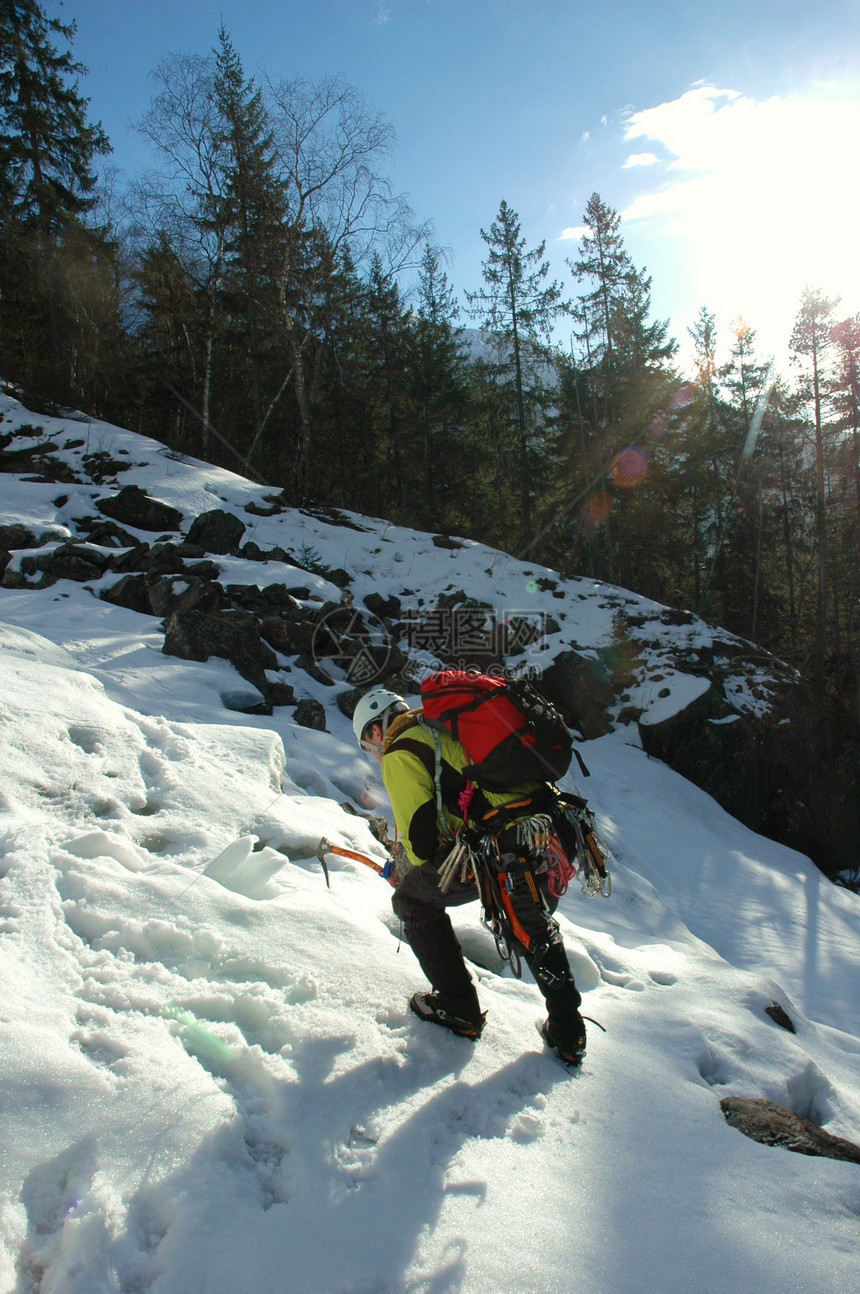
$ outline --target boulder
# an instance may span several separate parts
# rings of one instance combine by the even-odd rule
[[[261,640],[259,624],[253,616],[238,612],[229,612],[213,615],[198,610],[180,611],[172,612],[167,621],[162,653],[185,659],[203,661],[215,656],[229,661],[243,677],[265,696],[267,683],[265,671],[278,669],[274,652]]]
[[[16,550],[32,548],[37,546],[36,536],[24,525],[17,523],[12,524],[0,526],[0,549],[11,550]]]
[[[236,691],[221,692],[221,699],[225,708],[231,711],[251,715],[272,715],[272,704],[257,692]]]
[[[295,692],[293,686],[285,681],[279,679],[269,682],[267,691],[270,704],[274,707],[289,706],[295,704]]]
[[[113,605],[120,606],[135,612],[148,615],[152,614],[146,580],[143,574],[126,574],[115,584],[108,589],[101,590],[100,597]]]
[[[262,634],[265,640],[278,651],[287,656],[291,656],[310,652],[313,639],[313,626],[282,616],[266,616],[262,622]]]
[[[183,520],[182,513],[168,504],[152,498],[139,486],[129,484],[117,493],[97,502],[96,506],[101,513],[124,525],[140,530],[159,532],[178,530]]]
[[[741,715],[728,704],[718,685],[711,683],[707,690],[675,714],[657,723],[649,722],[647,715],[640,719],[638,726],[643,749],[651,756],[661,760],[703,789],[734,816],[754,829],[762,829],[767,816],[766,789],[758,768],[762,736],[761,725],[750,715]]]
[[[219,584],[208,580],[195,578],[184,580],[169,576],[148,580],[148,594],[151,613],[162,619],[176,611],[200,610],[214,615],[221,610],[224,604],[223,594]]]
[[[128,548],[136,547],[138,542],[131,534],[118,525],[114,521],[88,517],[77,520],[76,524],[80,530],[86,533],[90,542],[105,547]]]
[[[192,524],[187,535],[187,542],[201,548],[208,553],[225,554],[238,550],[241,540],[246,528],[244,523],[233,514],[220,509],[215,509],[199,515]]]
[[[329,582],[342,589],[346,589],[353,579],[350,573],[341,568],[333,568],[325,571],[324,576]]]
[[[114,571],[121,574],[143,572],[147,570],[150,551],[150,545],[146,543],[138,544],[113,558],[111,565]]]
[[[832,1135],[805,1117],[763,1098],[726,1097],[719,1102],[728,1123],[748,1137],[764,1145],[782,1147],[805,1155],[826,1157],[860,1164],[860,1146],[849,1140]]]
[[[400,598],[394,595],[385,598],[377,592],[371,592],[364,597],[364,603],[370,613],[382,621],[400,618],[402,606]]]
[[[570,723],[588,740],[604,735],[613,728],[610,710],[614,703],[615,696],[608,670],[603,662],[570,649],[560,653],[537,682],[539,686],[559,708]]]
[[[294,713],[295,720],[300,726],[321,731],[326,731],[326,717],[323,705],[317,700],[310,698],[303,698],[296,706]]]
[[[62,544],[51,550],[39,554],[36,560],[37,569],[57,579],[67,579],[82,583],[99,580],[109,565],[109,558],[99,550],[86,545],[72,544]]]

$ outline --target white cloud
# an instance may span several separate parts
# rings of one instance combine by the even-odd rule
[[[624,165],[625,169],[636,167],[649,166],[657,164],[660,160],[654,152],[647,152],[645,153],[637,153],[629,155]]]
[[[559,241],[580,240],[588,231],[588,227],[584,225],[568,227],[563,230],[559,236]]]
[[[654,153],[634,154],[624,166],[634,166],[634,158],[649,157],[648,183],[621,214],[626,230],[635,231],[640,246],[650,242],[658,253],[647,258],[652,269],[659,258],[659,243],[670,243],[677,274],[687,274],[688,286],[709,309],[733,317],[743,313],[769,347],[778,349],[777,335],[789,334],[804,286],[811,284],[843,298],[845,313],[860,309],[860,258],[857,254],[856,211],[860,192],[854,162],[860,131],[860,97],[833,85],[801,94],[758,101],[735,90],[699,85],[673,101],[628,116],[624,139],[658,142],[669,159],[661,163]]]

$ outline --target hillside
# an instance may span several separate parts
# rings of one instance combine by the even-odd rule
[[[729,1097],[768,1098],[839,1137],[860,1141],[860,978],[856,954],[860,899],[830,884],[806,857],[753,832],[642,747],[642,727],[659,728],[718,690],[724,727],[773,717],[794,684],[788,671],[731,636],[614,587],[568,578],[454,537],[419,534],[364,516],[290,510],[269,490],[105,423],[37,417],[3,396],[0,544],[9,555],[0,590],[0,847],[0,1053],[4,1152],[0,1182],[0,1292],[262,1292],[597,1291],[853,1291],[860,1165],[757,1144],[727,1124],[719,1103]],[[489,1014],[477,1047],[417,1023],[405,1007],[421,976],[390,909],[390,889],[367,869],[329,854],[330,889],[316,855],[323,839],[384,859],[378,836],[387,805],[376,768],[354,748],[348,715],[356,684],[383,669],[414,690],[422,665],[454,653],[453,634],[463,649],[555,674],[579,722],[590,779],[580,781],[613,853],[613,897],[590,901],[572,889],[559,909],[565,938],[592,1027],[584,1070],[572,1076],[540,1047],[538,990],[506,974],[471,905],[453,917]],[[229,626],[216,655],[196,660],[218,622]],[[776,1003],[796,1032],[774,1021]]]

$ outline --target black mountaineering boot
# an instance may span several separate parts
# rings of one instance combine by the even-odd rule
[[[422,1020],[439,1025],[462,1037],[475,1041],[479,1038],[483,1030],[485,1021],[485,1013],[462,1015],[457,1013],[458,1008],[452,1004],[447,1009],[443,995],[431,992],[415,993],[410,1001],[410,1009]]]
[[[586,1053],[586,1032],[585,1025],[580,1016],[576,1013],[576,1025],[565,1029],[565,1035],[562,1039],[556,1036],[548,1019],[539,1027],[539,1031],[546,1044],[556,1052],[561,1060],[566,1064],[573,1067],[579,1067]]]

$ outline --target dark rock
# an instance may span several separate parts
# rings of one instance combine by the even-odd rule
[[[101,484],[104,480],[116,477],[119,473],[130,470],[131,464],[120,462],[112,458],[110,454],[103,450],[83,456],[82,462],[90,478],[97,484]]]
[[[100,518],[85,517],[76,522],[78,528],[87,535],[90,542],[106,547],[130,548],[138,546],[137,539],[113,521]]]
[[[185,568],[186,575],[191,578],[210,580],[217,580],[220,572],[218,566],[214,563],[208,560],[198,560],[186,565]],[[181,551],[179,546],[177,552]]]
[[[331,602],[325,602],[313,614],[313,620],[317,629],[327,631],[336,636],[344,633],[363,634],[367,632],[361,613],[350,604]]]
[[[28,581],[23,571],[19,569],[10,567],[7,563],[0,581],[0,585],[4,588],[11,589],[20,589],[28,586]]]
[[[806,1118],[789,1109],[777,1105],[766,1099],[752,1099],[729,1097],[721,1100],[720,1105],[728,1123],[748,1137],[764,1145],[782,1147],[805,1155],[826,1157],[860,1164],[860,1146],[846,1139],[834,1136]]]
[[[262,562],[268,561],[269,553],[258,545],[255,541],[248,541],[242,547],[240,551],[243,559],[251,561]]]
[[[338,708],[344,716],[351,720],[353,716],[356,705],[361,697],[369,689],[365,688],[356,688],[350,691],[340,693],[337,698],[337,704]]]
[[[278,502],[274,502],[268,506],[264,506],[252,501],[245,505],[245,511],[253,515],[263,517],[270,517],[278,514],[284,511],[284,507]]]
[[[469,596],[462,588],[448,593],[440,594],[437,600],[437,607],[442,610],[447,610],[462,607],[491,612],[493,608],[490,604]]]
[[[779,1026],[792,1033],[796,1033],[796,1029],[790,1017],[783,1007],[778,1003],[774,1001],[770,1005],[764,1008],[766,1014],[772,1018]]]
[[[187,535],[187,542],[200,547],[209,553],[226,554],[238,550],[241,540],[246,528],[244,523],[233,514],[220,509],[214,509],[198,516],[191,525]]]
[[[268,683],[267,693],[270,704],[274,707],[292,706],[295,702],[295,691],[292,685],[284,681],[279,680]]]
[[[272,704],[257,692],[226,691],[221,693],[221,700],[227,710],[250,715],[272,715]]]
[[[165,618],[176,611],[200,610],[214,615],[221,610],[224,604],[223,594],[219,585],[206,580],[194,579],[182,581],[168,575],[148,583],[148,594],[151,613],[160,618]]]
[[[446,535],[433,535],[432,542],[437,548],[449,550],[455,550],[465,548],[463,542]]]
[[[85,545],[65,544],[39,555],[36,562],[37,569],[43,571],[57,579],[67,579],[82,583],[99,580],[109,565],[109,558],[98,550],[90,548]]]
[[[4,573],[8,565],[12,558],[12,553],[7,549],[0,548],[0,576]]]
[[[326,731],[326,717],[324,708],[318,700],[310,698],[303,698],[296,706],[294,713],[295,721],[301,726],[320,731]]]
[[[703,789],[729,812],[754,829],[761,829],[766,816],[763,788],[757,769],[758,761],[756,723],[752,716],[741,717],[727,702],[720,689],[712,684],[706,691],[675,714],[659,723],[650,723],[646,712],[638,725],[643,748],[649,755],[660,759]]]
[[[102,590],[100,595],[102,599],[114,605],[120,606],[135,612],[148,615],[152,614],[146,580],[142,574],[126,574],[119,581],[108,589]]]
[[[266,616],[262,623],[262,635],[267,642],[284,655],[291,656],[310,652],[313,640],[313,627],[309,624],[303,624],[281,616]]]
[[[275,584],[265,586],[261,591],[262,600],[267,607],[296,620],[301,620],[305,619],[305,612],[296,598],[284,585]]]
[[[157,532],[178,530],[183,520],[181,512],[162,501],[152,499],[140,486],[130,485],[125,487],[116,494],[98,501],[96,506],[102,514],[134,529]]]
[[[256,585],[238,584],[226,584],[224,588],[225,595],[232,604],[259,615],[263,606],[260,588]]]
[[[344,589],[352,582],[352,577],[349,572],[341,568],[333,568],[325,571],[325,578],[331,583],[339,588]]]
[[[231,662],[241,675],[264,695],[266,691],[266,669],[277,669],[277,659],[269,647],[261,640],[259,624],[254,617],[238,612],[229,612],[216,616],[197,610],[173,612],[167,620],[163,653],[185,659],[206,660],[212,655]]]
[[[398,619],[401,614],[401,600],[393,594],[387,598],[376,592],[371,592],[365,596],[363,600],[365,605],[372,615],[376,616],[379,620]]]
[[[174,574],[179,575],[185,573],[185,563],[177,545],[167,542],[157,542],[150,549],[145,558],[145,569],[151,574],[169,575]]]
[[[605,664],[570,649],[560,653],[538,681],[539,687],[559,708],[569,723],[580,731],[583,737],[588,740],[604,735],[612,729],[612,722],[609,711],[615,701],[614,693]]]
[[[296,662],[297,666],[301,668],[312,678],[324,686],[334,686],[334,679],[322,667],[313,656],[303,654],[298,656]]]
[[[137,544],[126,552],[120,554],[112,559],[112,569],[118,573],[136,573],[146,571],[148,567],[149,554],[151,550],[149,543]]]
[[[32,548],[36,546],[36,538],[30,530],[21,524],[15,523],[0,526],[0,548],[11,550],[16,550]]]

